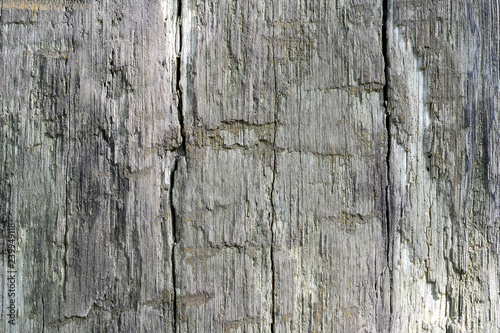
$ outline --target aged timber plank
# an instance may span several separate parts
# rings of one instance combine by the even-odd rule
[[[174,190],[176,221],[175,271],[177,294],[177,328],[179,332],[270,332],[272,320],[272,288],[271,227],[272,207],[271,198],[274,156],[273,150],[275,101],[272,50],[267,42],[272,35],[271,3],[230,1],[183,1],[182,11],[181,84],[186,145],[186,156],[179,165]]]
[[[17,241],[16,264],[16,326],[2,320],[2,332],[80,332],[103,331],[115,332],[172,331],[174,297],[171,255],[173,245],[170,182],[175,162],[174,150],[182,143],[176,100],[176,59],[175,44],[177,11],[175,1],[48,1],[37,0],[15,1],[4,0],[2,4],[1,23],[0,103],[2,124],[0,130],[2,222],[15,224]],[[3,293],[2,319],[6,318],[8,295]],[[2,288],[6,280],[6,270],[1,271]]]
[[[354,3],[319,1],[290,3],[283,1],[248,2],[228,1],[185,1],[182,10],[182,59],[184,74],[181,81],[187,142],[185,163],[176,175],[175,196],[176,218],[176,285],[178,289],[178,328],[182,331],[304,331],[376,331],[388,326],[389,315],[386,228],[386,133],[383,103],[384,63],[382,52],[382,2],[361,2]]]
[[[389,50],[389,97],[391,144],[390,160],[393,279],[392,290],[393,332],[497,332],[500,328],[499,296],[498,221],[499,214],[498,181],[498,105],[499,1],[428,1],[424,2],[389,0],[387,30]]]
[[[297,4],[284,1],[275,1],[273,8],[274,35],[273,44],[277,90],[276,178],[273,193],[275,242],[274,246],[275,288],[275,324],[277,332],[383,332],[389,324],[389,312],[387,256],[386,183],[386,145],[385,111],[383,107],[384,65],[382,41],[382,26],[383,10],[381,1],[302,1]]]

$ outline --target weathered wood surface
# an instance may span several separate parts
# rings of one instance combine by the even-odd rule
[[[442,331],[453,332],[500,332],[498,235],[500,214],[499,181],[499,69],[500,5],[499,1],[425,1],[389,1],[387,27],[388,47],[388,93],[390,118],[391,254],[392,279],[391,296],[392,320],[391,331],[398,332]]]
[[[182,331],[221,331],[225,329],[246,332],[276,331],[286,332],[382,330],[387,327],[389,312],[387,293],[390,284],[383,272],[387,262],[385,235],[386,142],[383,102],[384,64],[381,40],[382,2],[364,3],[357,6],[326,1],[306,2],[272,1],[243,3],[234,1],[186,3],[183,8],[183,36],[190,36],[191,42],[182,42],[186,78],[182,83],[187,145],[186,165],[178,175],[183,178],[175,204],[179,217],[175,267],[185,267],[186,274],[176,275],[178,304],[178,328]],[[200,303],[182,300],[203,299]]]
[[[103,332],[169,331],[173,324],[173,274],[171,261],[173,245],[171,203],[171,176],[175,163],[174,149],[182,142],[176,100],[176,59],[175,42],[177,14],[174,3],[123,1],[86,2],[82,1],[3,1],[1,20],[2,51],[0,72],[2,113],[1,145],[2,167],[1,172],[2,222],[12,221],[16,225],[18,238],[16,300],[18,308],[17,326],[9,325],[5,313],[8,298],[4,291],[3,298],[1,331],[36,332]]]
[[[0,210],[4,267],[0,272],[2,332],[500,332],[499,258],[498,253],[500,135],[498,126],[500,13],[498,1],[468,1],[336,0],[292,1],[100,0],[3,0],[0,21]],[[16,226],[16,296],[8,296],[9,224]],[[9,325],[9,301],[16,301],[16,325]]]

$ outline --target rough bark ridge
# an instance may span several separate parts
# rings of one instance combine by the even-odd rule
[[[2,332],[500,332],[499,255],[500,130],[498,126],[500,1],[326,0],[203,1],[199,0],[0,0],[0,211],[4,268],[0,271]],[[16,238],[15,266],[9,267],[10,238]],[[14,300],[16,325],[9,324],[9,304]],[[15,296],[9,295],[11,273],[15,275]]]

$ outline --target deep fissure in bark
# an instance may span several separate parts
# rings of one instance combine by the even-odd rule
[[[276,299],[275,282],[274,247],[275,237],[274,228],[276,215],[276,211],[274,205],[274,192],[276,176],[276,165],[277,161],[276,148],[277,120],[279,98],[278,93],[277,72],[275,56],[275,50],[273,47],[272,59],[273,57],[274,85],[275,92],[274,99],[274,128],[272,148],[273,150],[273,163],[272,167],[273,169],[273,173],[270,198],[271,204],[271,247],[270,254],[272,278],[271,286],[272,304],[271,329],[271,333],[275,333],[275,328],[276,322],[275,318],[276,312],[275,297]],[[273,25],[273,39],[276,39],[274,24]],[[274,22],[274,7],[273,9],[273,24]]]
[[[178,150],[179,155],[184,156],[186,153],[186,135],[184,125],[182,93],[181,84],[180,85],[181,77],[181,68],[182,38],[182,1],[178,0],[177,5],[177,24],[179,44],[179,49],[177,50],[176,65],[176,86],[175,84],[177,98],[178,120],[179,120],[181,136],[181,144]]]
[[[275,237],[274,230],[275,216],[276,214],[274,204],[274,193],[276,174],[276,151],[275,147],[276,133],[276,119],[275,122],[274,128],[273,151],[273,175],[271,187],[271,199],[270,197],[271,205],[271,211],[272,209],[271,216],[272,214],[271,221],[271,246],[270,257],[271,263],[272,281],[271,285],[272,293],[272,317],[271,332],[274,333],[275,331],[275,276],[274,253],[274,245]]]
[[[382,49],[384,61],[384,70],[385,82],[383,88],[383,100],[386,120],[385,122],[387,134],[387,143],[386,166],[387,173],[386,174],[387,179],[386,200],[386,223],[387,241],[386,248],[387,254],[389,257],[389,250],[390,246],[389,242],[390,228],[390,189],[391,187],[390,170],[391,136],[391,121],[389,107],[389,72],[388,68],[389,64],[388,45],[387,29],[388,11],[388,0],[383,0],[383,11],[382,34]]]
[[[1,1],[0,14],[0,24],[3,23],[2,17],[3,19],[3,14],[4,0]],[[2,29],[0,29],[0,38],[2,35]],[[0,50],[2,50],[2,44],[0,44]]]
[[[389,88],[390,82],[389,63],[389,42],[387,33],[389,16],[389,0],[383,0],[382,32],[382,50],[384,62],[384,78],[385,80],[383,88],[383,105],[385,113],[385,123],[387,134],[386,174],[387,183],[385,201],[386,209],[385,213],[386,215],[386,245],[387,265],[388,265],[391,282],[391,289],[392,287],[392,275],[390,267],[390,246],[391,222],[390,207],[391,185],[390,160],[391,156],[391,116],[389,106]],[[389,292],[389,311],[392,315],[392,294],[390,289]]]
[[[177,101],[178,118],[180,127],[181,139],[180,147],[176,151],[176,155],[173,168],[170,175],[169,201],[172,223],[172,235],[173,242],[171,254],[172,275],[173,297],[172,295],[173,309],[173,332],[176,332],[177,324],[176,322],[178,314],[176,292],[177,294],[176,281],[176,276],[175,253],[175,249],[177,242],[177,214],[173,200],[173,190],[175,182],[175,175],[178,169],[179,158],[186,155],[186,135],[184,125],[182,91],[180,82],[181,80],[182,28],[182,0],[177,0],[177,26],[178,32],[177,36],[178,40],[178,47],[176,60],[175,85]]]
[[[45,331],[45,305],[43,295],[41,296],[42,310],[42,333],[46,332]]]
[[[173,297],[172,295],[173,303],[173,331],[176,332],[177,307],[176,292],[175,261],[174,255],[175,247],[177,240],[176,233],[177,216],[175,208],[173,201],[173,188],[175,180],[175,174],[178,168],[178,161],[176,156],[173,169],[170,175],[170,186],[169,191],[170,193],[169,198],[170,202],[169,202],[171,214],[172,224],[173,243],[172,247],[171,256],[172,274],[173,292]]]

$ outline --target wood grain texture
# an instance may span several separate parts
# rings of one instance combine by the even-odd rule
[[[423,331],[472,332],[495,332],[499,330],[498,247],[498,199],[496,195],[498,187],[498,107],[499,3],[495,1],[463,1],[451,2],[431,1],[420,4],[412,1],[389,1],[388,26],[387,30],[389,50],[389,94],[391,142],[390,160],[391,182],[392,267],[393,271],[392,297],[393,319],[391,331],[419,332]]]
[[[170,181],[175,162],[173,151],[182,142],[175,92],[175,66],[176,4],[168,2],[105,1],[101,2],[4,1],[2,12],[1,89],[2,221],[12,221],[17,226],[17,290],[18,322],[16,326],[9,325],[4,312],[1,331],[33,332],[152,331],[169,331],[173,324],[174,297],[171,252],[173,246]],[[6,281],[3,269],[2,284]]]
[[[1,242],[4,266],[0,271],[2,332],[496,332],[500,330],[499,248],[500,186],[499,75],[500,5],[498,1],[327,0],[297,1],[175,0],[3,0],[0,15],[0,194]],[[9,232],[14,224],[16,241],[16,325],[9,325]]]
[[[186,77],[183,82],[187,143],[186,170],[178,174],[183,177],[176,209],[180,213],[179,246],[176,251],[176,267],[187,267],[184,273],[176,274],[181,298],[205,299],[182,307],[178,322],[180,331],[291,331],[380,330],[389,325],[388,276],[383,274],[386,263],[386,142],[383,101],[384,68],[382,50],[382,2],[354,4],[328,1],[296,2],[277,1],[244,3],[233,1],[187,3],[183,8],[183,35],[194,39],[182,43]]]

